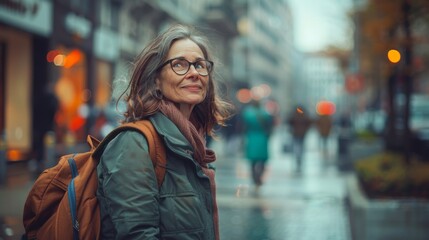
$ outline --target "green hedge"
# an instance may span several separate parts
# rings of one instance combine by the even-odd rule
[[[366,194],[371,198],[422,198],[429,199],[429,163],[421,160],[415,157],[411,160],[409,165],[407,165],[402,155],[395,153],[387,152],[383,152],[361,160],[358,160],[355,164],[355,168],[357,176]]]

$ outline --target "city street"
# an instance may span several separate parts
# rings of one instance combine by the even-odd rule
[[[235,147],[222,141],[214,142],[212,146],[219,153],[216,164],[217,172],[217,195],[220,219],[221,239],[248,240],[260,240],[267,239],[278,240],[289,239],[346,240],[350,239],[348,219],[344,203],[345,189],[343,179],[345,175],[337,171],[334,151],[335,145],[332,140],[330,152],[324,155],[318,150],[318,139],[315,131],[311,131],[307,139],[307,149],[302,173],[298,174],[294,172],[294,163],[292,154],[281,152],[282,138],[283,131],[276,131],[271,140],[271,157],[268,163],[264,185],[256,193],[250,181],[247,163],[238,149],[228,151],[227,147]],[[7,184],[0,187],[0,197],[1,230],[0,239],[19,239],[23,231],[22,222],[22,212],[24,201],[33,181],[26,168],[25,164],[9,164],[9,171]]]
[[[333,153],[334,144],[332,140],[331,151],[324,159],[318,149],[318,139],[315,131],[310,132],[307,141],[307,152],[305,156],[303,173],[298,174],[294,173],[294,160],[291,153],[281,153],[282,132],[277,130],[271,141],[271,157],[267,167],[265,182],[258,194],[254,191],[250,180],[247,162],[238,153],[236,157],[219,157],[217,164],[218,201],[220,216],[221,239],[279,240],[288,239],[298,240],[315,239],[346,240],[350,239],[348,219],[344,203],[345,189],[343,180],[345,176],[337,171],[335,160]]]
[[[182,229],[204,232],[204,239],[218,232],[208,220],[213,213],[211,205],[218,207],[220,240],[304,240],[429,239],[429,95],[429,0],[368,1],[359,0],[306,1],[302,0],[242,1],[219,0],[213,1],[97,0],[88,1],[9,0],[0,2],[0,240],[20,240],[24,234],[23,217],[24,204],[40,172],[57,164],[60,156],[88,151],[87,135],[102,139],[120,124],[150,118],[158,131],[164,130],[169,163],[163,187],[167,196],[160,196],[160,203],[167,208],[160,224],[168,223],[161,233],[177,237]],[[138,147],[132,147],[126,139],[112,149],[112,156],[120,156],[120,163],[104,162],[106,173],[104,193],[117,196],[135,209],[132,199],[141,200],[140,196],[126,197],[137,189],[128,179],[145,179],[126,170],[139,169],[123,162],[140,156]],[[197,163],[210,161],[216,170],[216,195],[199,185],[201,175],[190,162],[182,163],[182,159],[192,155]],[[202,139],[207,140],[208,149],[213,149],[217,157],[215,162],[212,154],[204,154]],[[196,135],[219,130],[219,138]],[[92,228],[93,224],[80,221],[80,225]],[[267,160],[265,166],[250,160]],[[122,220],[124,211],[114,206]]]

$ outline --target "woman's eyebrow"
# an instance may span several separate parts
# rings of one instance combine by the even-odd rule
[[[177,56],[170,59],[182,59],[187,60],[191,62],[193,62],[191,61],[185,57],[183,56]],[[207,60],[203,57],[197,57],[193,59],[195,60],[194,61]]]

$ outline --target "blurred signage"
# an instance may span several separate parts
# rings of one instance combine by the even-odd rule
[[[65,26],[68,31],[73,34],[76,34],[82,38],[85,39],[88,37],[91,31],[91,22],[85,18],[77,15],[73,13],[69,13],[66,15],[65,22]]]
[[[362,91],[364,88],[364,78],[361,74],[357,73],[352,73],[354,74],[349,74],[346,76],[345,83],[345,88],[347,92],[352,93],[356,93]]]
[[[94,34],[94,52],[96,56],[102,59],[111,61],[115,61],[119,56],[119,43],[118,34],[114,32],[109,29],[103,28],[97,28]]]
[[[0,20],[5,22],[16,27],[21,28],[27,31],[45,36],[49,36],[52,31],[52,3],[49,1],[44,1],[28,0],[24,1],[0,0]]]

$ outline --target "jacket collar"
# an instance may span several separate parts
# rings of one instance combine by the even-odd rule
[[[193,151],[193,147],[172,121],[161,112],[157,112],[149,118],[149,119],[155,128],[158,133],[163,139],[167,147],[171,150],[185,156],[192,158]]]

